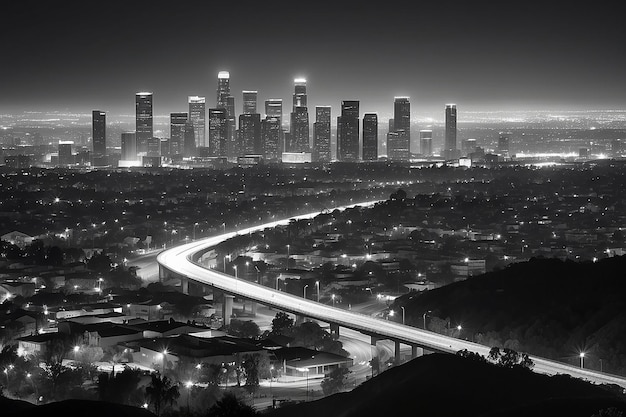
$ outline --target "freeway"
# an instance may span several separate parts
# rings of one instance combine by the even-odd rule
[[[159,267],[176,275],[203,284],[230,294],[248,299],[291,313],[338,325],[380,339],[390,339],[402,343],[421,347],[430,351],[453,353],[466,349],[484,356],[488,355],[490,347],[460,339],[442,335],[421,329],[322,304],[250,282],[244,281],[223,273],[207,268],[192,261],[194,255],[237,235],[247,234],[282,225],[287,225],[291,220],[310,219],[321,213],[315,212],[264,224],[184,244],[162,252],[156,257]],[[534,365],[534,371],[549,375],[566,374],[600,384],[616,384],[626,388],[626,378],[581,368],[531,355]],[[374,205],[379,201],[371,201],[337,208],[341,210],[358,206],[365,207]]]

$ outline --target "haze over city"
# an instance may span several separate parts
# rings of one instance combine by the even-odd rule
[[[352,417],[387,416],[494,417],[564,415],[571,417],[622,417],[626,411],[626,196],[626,24],[613,5],[527,1],[509,4],[492,2],[240,1],[175,1],[40,2],[29,0],[2,5],[0,85],[0,409],[3,417],[72,415],[146,417]]]

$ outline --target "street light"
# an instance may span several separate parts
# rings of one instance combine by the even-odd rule
[[[272,387],[272,383],[273,377],[274,365],[270,366],[270,395],[273,399]]]
[[[309,368],[296,368],[299,369],[297,370],[306,374],[306,401],[308,402],[309,385],[308,380],[309,372]]]
[[[429,311],[424,312],[423,317],[423,329],[426,330],[426,316],[427,314],[432,312],[431,310],[427,310]]]
[[[583,369],[584,367],[584,360],[585,354],[584,352],[580,352],[579,356],[580,358],[580,368]]]
[[[320,296],[320,282],[318,281],[315,282],[316,287],[317,301],[319,304]]]
[[[403,306],[400,307],[402,311],[402,323],[404,326],[405,322],[405,307]]]
[[[190,413],[190,409],[189,400],[191,392],[191,389],[193,385],[193,382],[189,380],[189,381],[186,382],[185,385],[188,390],[187,401],[187,406],[188,416]]]
[[[228,254],[224,256],[224,273],[226,273],[226,259],[227,257],[230,262],[231,258],[230,254]]]
[[[197,221],[195,224],[194,222],[193,233],[193,240],[197,239],[196,238],[196,228],[199,224]]]
[[[306,298],[306,290],[309,285],[307,284],[306,284],[303,289],[303,298],[307,299]]]
[[[332,303],[333,307],[335,307],[335,294],[333,294],[331,295]]]
[[[235,278],[238,278],[237,269],[237,265],[233,265],[234,272]]]

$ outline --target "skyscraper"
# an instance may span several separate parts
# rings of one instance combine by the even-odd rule
[[[136,94],[136,133],[137,151],[139,155],[146,155],[148,151],[148,142],[153,136],[153,94],[150,92],[140,92]]]
[[[58,161],[59,165],[63,166],[72,165],[74,164],[74,156],[72,153],[72,148],[75,142],[72,141],[58,141]]]
[[[359,161],[359,101],[355,100],[349,100],[347,101],[342,101],[341,108],[341,115],[337,119],[337,142],[338,146],[337,157],[339,161]]]
[[[387,136],[387,154],[389,159],[396,160],[403,160],[405,161],[410,159],[410,102],[408,97],[394,97],[394,114],[393,123],[390,123],[390,127],[394,128],[389,132],[395,134]]]
[[[92,164],[95,166],[101,166],[106,165],[106,113],[99,110],[94,110],[92,114]]]
[[[192,157],[197,156],[197,151],[195,131],[193,123],[189,120],[186,121],[183,140],[183,157],[188,158]]]
[[[195,142],[196,147],[207,147],[205,132],[206,132],[206,98],[198,96],[188,96],[189,112],[189,120],[193,127]]]
[[[443,155],[445,159],[454,159],[459,157],[459,153],[457,147],[457,111],[456,104],[446,104],[445,111],[445,133],[444,150]]]
[[[262,122],[261,126],[262,146],[263,158],[271,161],[275,161],[281,159],[281,152],[279,148],[280,138],[282,130],[281,126],[280,119],[276,117],[267,116]]]
[[[424,156],[432,156],[432,130],[420,130],[420,153]]]
[[[250,90],[245,90],[242,92],[243,100],[243,114],[257,114],[257,98],[258,92]]]
[[[173,158],[182,157],[184,150],[184,143],[186,126],[188,121],[188,113],[170,113],[170,130],[169,151],[169,155]]]
[[[310,149],[310,137],[309,118],[307,104],[306,81],[304,78],[296,78],[294,81],[293,105],[290,120],[291,134],[290,136],[291,140],[287,147],[287,152],[308,152]]]
[[[217,91],[216,108],[226,108],[227,104],[227,97],[230,96],[230,88],[229,71],[219,71],[218,74],[218,84]]]
[[[278,98],[273,98],[265,101],[265,110],[266,118],[274,117],[278,119],[280,128],[279,130],[279,134],[278,151],[280,156],[285,149],[284,138],[284,133],[282,127],[283,105],[282,99]]]
[[[510,140],[511,132],[499,132],[498,142],[497,149],[497,153],[503,157],[507,159],[510,155]]]
[[[371,161],[372,160],[378,160],[378,118],[376,113],[365,113],[363,120],[363,132],[362,136],[363,140],[363,152],[362,159]]]
[[[331,161],[331,106],[316,106],[316,120],[314,124],[313,155],[313,161]]]
[[[238,132],[239,136],[239,146],[242,155],[253,155],[251,154],[259,155],[262,153],[261,140],[261,125],[260,114],[256,113],[247,113],[239,115],[239,128]]]
[[[136,136],[135,132],[123,132],[121,135],[121,160],[128,161],[137,161]]]
[[[227,157],[227,123],[226,110],[222,108],[218,109],[209,109],[209,155],[215,157]]]

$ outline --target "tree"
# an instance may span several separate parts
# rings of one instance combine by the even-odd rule
[[[282,312],[278,312],[275,317],[272,321],[272,333],[278,335],[289,335],[293,329],[294,321],[287,313]]]
[[[232,320],[229,329],[228,328],[229,333],[235,336],[243,338],[257,338],[260,333],[260,329],[257,323],[251,320],[246,321],[236,320]]]
[[[130,405],[138,403],[142,397],[139,387],[142,376],[142,371],[136,368],[133,369],[126,367],[122,372],[116,375],[112,372],[108,374],[104,373],[100,374],[98,380],[98,390],[99,398],[104,401],[113,402]]]
[[[180,397],[179,387],[173,384],[171,380],[166,376],[161,377],[156,373],[151,373],[151,383],[145,388],[145,393],[148,398],[149,402],[154,408],[156,415],[159,416],[162,409],[169,404],[170,406]]]
[[[325,396],[340,392],[345,388],[347,380],[347,376],[351,371],[347,368],[342,367],[340,368],[336,368],[333,370],[321,381],[320,385]]]
[[[87,264],[88,268],[95,271],[102,272],[108,272],[111,270],[112,262],[109,256],[101,252],[95,253],[92,257],[88,259]]]
[[[225,393],[223,397],[214,404],[208,411],[208,415],[212,417],[252,417],[258,415],[254,408],[244,402],[233,393]]]
[[[246,379],[245,388],[252,394],[258,390],[259,385],[259,381],[260,367],[261,359],[259,354],[248,354],[243,357],[242,367],[245,373]]]

